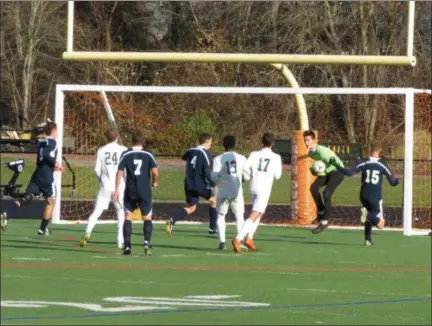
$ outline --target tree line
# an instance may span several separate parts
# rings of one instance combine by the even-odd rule
[[[111,2],[90,1],[75,3],[74,50],[115,51],[159,51],[325,54],[405,55],[407,43],[408,2],[333,2],[329,1],[311,2],[228,2],[224,1],[182,2]],[[55,84],[170,85],[278,87],[287,85],[282,75],[269,65],[123,62],[81,62],[63,61],[61,56],[66,47],[67,2],[36,1],[26,2],[5,1],[0,3],[1,13],[1,124],[19,128],[27,128],[53,117]],[[281,138],[289,138],[299,125],[293,96],[278,96],[150,95],[126,94],[108,94],[114,110],[132,112],[131,116],[153,122],[145,125],[153,132],[154,141],[163,152],[180,152],[200,131],[211,131],[218,137],[225,133],[232,133],[239,137],[243,149],[257,145],[257,134],[271,130]],[[311,126],[320,131],[321,138],[344,143],[361,143],[366,145],[375,139],[381,139],[390,146],[400,137],[404,126],[404,99],[396,96],[335,96],[305,96]],[[302,87],[404,87],[431,88],[432,27],[432,6],[430,2],[416,2],[415,49],[416,67],[319,65],[288,65]],[[419,106],[424,107],[416,117],[421,142],[427,141],[431,131],[430,102],[421,100]],[[93,95],[67,95],[67,105],[74,107],[83,106],[101,106]],[[122,115],[122,124],[130,126],[135,120]]]

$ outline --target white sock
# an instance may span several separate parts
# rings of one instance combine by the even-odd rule
[[[328,221],[326,220],[324,220],[320,222],[322,225],[327,225],[328,223]]]
[[[253,237],[259,225],[261,218],[262,217],[260,217],[256,219],[248,234],[247,233],[247,237],[253,239]]]
[[[237,234],[239,234],[240,233],[245,222],[244,220],[244,216],[242,215],[240,216],[236,216],[236,226]]]
[[[243,240],[253,226],[253,222],[254,223],[251,219],[247,219],[244,224],[241,231],[236,237],[236,239],[241,240],[239,241]]]
[[[124,244],[123,231],[123,226],[125,218],[125,214],[123,209],[119,208],[116,207],[116,213],[118,222],[117,225],[118,236],[117,237],[117,244],[119,245]]]
[[[103,213],[104,209],[101,208],[96,206],[93,212],[90,216],[88,220],[88,224],[86,230],[86,234],[90,235],[92,232],[98,220],[102,213]]]
[[[217,218],[217,222],[219,241],[222,242],[226,242],[226,227],[225,214],[218,213]]]

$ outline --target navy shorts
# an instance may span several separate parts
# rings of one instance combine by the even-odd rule
[[[32,181],[28,186],[26,190],[27,195],[28,194],[32,194],[36,196],[41,196],[41,195],[46,199],[51,198],[55,198],[55,188],[54,183],[44,184]]]
[[[151,214],[152,210],[152,199],[147,196],[143,195],[135,194],[131,194],[125,193],[124,198],[124,207],[125,211],[131,213],[137,209],[138,208],[139,208],[143,217],[148,216]]]
[[[214,194],[213,190],[210,188],[196,189],[190,190],[192,189],[187,189],[185,184],[185,188],[186,202],[189,207],[197,205],[199,202],[199,198],[201,197],[207,200],[211,198]]]
[[[372,225],[376,226],[383,217],[382,199],[377,199],[361,198],[361,202],[363,206],[367,209],[368,214],[367,215],[367,220],[372,223]]]

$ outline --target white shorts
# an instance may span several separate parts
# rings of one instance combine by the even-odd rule
[[[268,205],[270,194],[251,194],[252,204],[252,211],[254,211],[260,213],[264,213]]]
[[[216,204],[217,212],[221,214],[225,215],[228,213],[228,209],[231,208],[231,209],[234,214],[236,218],[244,218],[244,201],[243,196],[239,196],[236,198],[231,198],[227,197],[217,196],[216,199]]]
[[[114,194],[114,191],[106,190],[102,188],[101,188],[98,193],[95,206],[105,210],[109,208],[109,205],[111,201],[113,201],[116,208],[119,208],[116,206],[120,205],[120,207],[123,207],[123,193],[120,193],[119,202],[120,203],[115,202],[113,198]]]

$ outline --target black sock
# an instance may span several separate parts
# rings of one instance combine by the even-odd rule
[[[153,225],[151,220],[145,220],[143,225],[144,241],[150,244],[153,229]]]
[[[366,221],[364,229],[365,240],[372,241],[371,239],[372,227],[372,223],[368,221]]]
[[[217,228],[217,212],[216,208],[214,208],[210,206],[209,209],[209,219],[210,217],[209,228],[212,230],[216,230]]]
[[[123,227],[124,247],[127,248],[127,247],[131,248],[131,243],[132,225],[132,221],[128,220],[125,220],[123,226]]]
[[[49,220],[47,220],[43,218],[42,218],[40,226],[40,230],[44,232],[46,232],[46,229],[49,223]]]
[[[187,214],[188,216],[186,209],[182,207],[181,210],[176,213],[172,219],[172,224],[174,225],[177,221],[181,221],[186,220]]]

